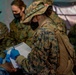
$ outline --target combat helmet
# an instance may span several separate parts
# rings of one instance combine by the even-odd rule
[[[8,29],[6,25],[4,23],[0,22],[0,40],[4,38],[7,34],[8,33]]]

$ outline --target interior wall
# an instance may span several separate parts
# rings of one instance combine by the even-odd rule
[[[11,9],[11,2],[14,0],[0,0],[0,11],[2,11],[2,13],[0,13],[0,22],[2,22],[6,24],[9,29],[9,24],[12,20],[13,19],[13,15]],[[32,0],[23,0],[27,6],[27,8],[30,4],[31,2],[32,4]]]

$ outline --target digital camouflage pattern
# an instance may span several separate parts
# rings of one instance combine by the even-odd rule
[[[24,42],[31,47],[32,37],[34,33],[34,31],[30,28],[30,25],[24,25],[24,24],[18,22],[18,23],[15,23],[15,21],[14,20],[10,23],[10,32],[8,33],[7,29],[8,30],[4,24],[4,30],[1,24],[0,27],[2,29],[1,32],[4,33],[5,35],[4,35],[5,37],[3,37],[3,35],[1,34],[2,37],[1,37],[1,40],[0,40],[0,51],[6,50],[7,48],[11,47],[11,46],[19,44],[19,43]],[[2,31],[3,31],[3,32]],[[7,33],[7,34],[6,34]],[[5,35],[6,35],[6,36]]]
[[[6,25],[4,23],[0,22],[0,57],[4,59],[6,55],[7,54],[3,51],[5,50],[9,47],[12,46],[12,42],[10,41],[14,41],[10,39],[8,29]],[[8,40],[8,38],[9,38],[9,39]]]
[[[2,44],[4,48],[4,50],[8,49],[8,48],[17,44],[15,40],[14,39],[10,37],[10,35],[7,36],[7,37],[3,39]]]
[[[60,28],[59,29],[63,30],[65,33],[67,31],[66,26],[66,25],[63,20],[59,17],[58,16],[56,12],[52,11],[51,15],[49,16],[50,18],[55,24],[56,25]],[[41,1],[45,2],[43,3],[53,4],[53,0],[39,0]],[[38,0],[33,0],[36,1],[40,1]]]
[[[8,29],[6,25],[4,23],[0,22],[0,39],[4,39],[2,38],[6,37],[7,33],[8,33]]]
[[[2,40],[0,40],[0,52],[1,52],[6,49],[3,47]]]
[[[76,25],[75,25],[71,27],[68,34],[69,39],[72,44],[73,46],[74,44],[75,53],[76,51]]]
[[[52,11],[51,16],[50,14],[50,18],[55,24],[55,26],[56,24],[59,29],[60,30],[64,31],[66,34],[67,28],[66,30],[66,25],[63,20],[59,17],[58,16],[56,12]]]
[[[38,29],[35,30],[35,33],[33,37],[32,45],[32,49],[27,58],[26,58],[22,56],[21,55],[16,58],[16,62],[23,67],[26,72],[33,75],[56,75],[56,71],[58,66],[59,66],[58,61],[58,57],[59,51],[58,42],[55,36],[55,34],[52,28],[51,28],[52,26],[57,27],[57,26],[53,21],[52,19],[46,17],[46,19],[40,23],[42,24],[40,25],[39,25]],[[37,15],[44,14],[48,8],[43,2],[37,1],[35,2],[34,2],[26,9],[30,12],[26,14],[26,16],[25,23],[27,19],[27,22],[29,22],[31,17],[32,20],[33,17]],[[44,7],[41,7],[42,6]]]
[[[38,75],[56,75],[56,70],[58,62],[57,64],[58,49],[59,51],[58,47],[58,43],[56,38],[55,37],[54,31],[51,30],[50,27],[52,24],[54,26],[51,21],[50,19],[46,19],[42,24],[41,26],[40,24],[41,27],[37,29],[35,34],[33,38],[33,40],[32,51],[29,53],[28,58],[24,58],[23,56],[18,56],[16,60],[18,63],[19,64],[24,68],[24,70],[30,74],[35,75],[33,74]]]
[[[4,59],[6,55],[6,53],[4,52],[0,52],[0,58],[3,58]]]
[[[10,34],[11,36],[10,37],[14,39],[17,44],[23,42],[24,42],[30,46],[31,46],[31,42],[34,31],[31,29],[30,25],[26,25],[19,22],[15,23],[15,18],[10,24]]]
[[[27,23],[31,21],[32,18],[36,15],[44,14],[48,7],[50,8],[51,4],[49,5],[50,4],[45,4],[41,1],[36,1],[32,3],[29,7],[29,8],[26,9],[26,14],[28,15],[26,15],[24,20],[23,23]],[[38,4],[39,4],[39,5],[38,6]],[[32,7],[33,7],[33,8],[32,9]],[[29,13],[29,11],[30,11],[30,12]],[[35,12],[36,12],[36,13],[35,14]],[[32,14],[32,15],[31,16],[31,14]]]
[[[8,29],[6,25],[4,23],[0,22],[0,52],[4,50],[5,50],[5,46],[3,46],[3,41],[8,35]],[[4,42],[4,44],[5,44],[5,43]]]
[[[6,55],[6,53],[4,52],[8,47],[12,46],[12,41],[14,41],[10,39],[8,29],[6,25],[4,23],[0,22],[0,58],[3,58],[4,59]]]

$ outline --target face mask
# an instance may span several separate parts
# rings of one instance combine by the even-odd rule
[[[38,22],[31,22],[31,27],[34,31],[39,25]]]
[[[14,14],[14,16],[16,20],[16,21],[20,22],[21,17],[19,12],[18,14]]]

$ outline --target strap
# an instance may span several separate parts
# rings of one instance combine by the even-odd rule
[[[65,35],[63,38],[62,35],[58,30],[57,32],[56,30],[56,35],[59,34],[61,38],[66,49],[70,57],[73,59],[74,55],[73,57],[74,50],[72,46],[69,41],[69,39],[64,33],[63,35]],[[65,38],[68,40],[67,42],[65,39]]]

